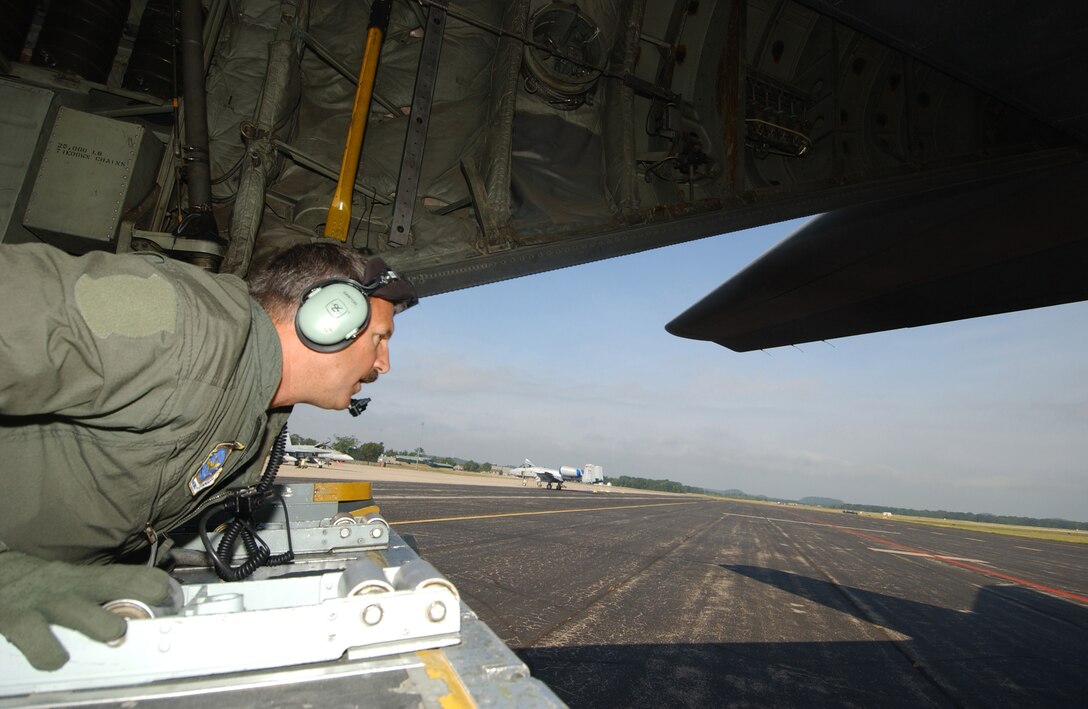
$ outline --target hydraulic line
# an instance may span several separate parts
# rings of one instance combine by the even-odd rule
[[[361,152],[383,38],[389,23],[392,0],[375,0],[372,5],[362,63],[338,179],[326,220],[324,236],[346,242],[349,230],[351,215],[352,194]]]
[[[212,193],[210,171],[209,135],[207,119],[207,99],[205,91],[205,73],[203,39],[203,11],[201,0],[181,0],[181,59],[185,138],[182,154],[188,190],[188,212],[174,230],[176,235],[219,242],[220,237],[212,210]]]
[[[189,191],[189,208],[194,211],[209,211],[211,207],[211,196],[206,97],[204,88],[203,41],[202,32],[203,20],[200,0],[182,0],[182,49],[181,53],[186,144],[184,157]]]

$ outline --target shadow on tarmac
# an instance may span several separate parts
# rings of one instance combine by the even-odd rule
[[[771,569],[742,565],[721,565],[725,569],[849,615],[877,629],[888,641],[766,642],[614,645],[515,649],[535,677],[547,683],[571,707],[925,707],[1088,707],[1088,607],[1023,587],[998,584],[980,588],[970,611],[951,609]]]

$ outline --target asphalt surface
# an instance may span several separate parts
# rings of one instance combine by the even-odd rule
[[[683,706],[688,707],[1088,707],[1088,546],[922,527],[892,520],[676,496],[596,494],[571,490],[374,481],[374,498],[401,537],[413,537],[422,555],[454,582],[470,607],[566,702],[573,707]]]

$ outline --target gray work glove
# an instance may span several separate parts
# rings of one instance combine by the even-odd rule
[[[50,623],[74,629],[95,640],[106,642],[118,639],[126,633],[126,620],[100,607],[101,603],[122,598],[139,600],[150,605],[161,604],[170,594],[169,576],[160,569],[131,565],[79,566],[57,561],[47,561],[9,550],[0,542],[0,633],[22,652],[33,667],[48,671],[59,669],[69,660],[69,654],[49,629]]]

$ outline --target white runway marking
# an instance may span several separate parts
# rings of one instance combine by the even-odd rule
[[[869,550],[877,552],[909,556],[934,558],[942,560],[960,561],[962,562],[991,565],[988,561],[970,558],[957,557],[934,553],[915,552],[902,550],[869,547]]]
[[[773,522],[778,522],[804,525],[829,527],[843,529],[852,529],[870,533],[874,532],[872,528],[853,527],[835,524],[792,519],[776,518],[759,515],[750,515],[734,513],[722,513],[722,516],[728,516],[745,518],[758,519]],[[892,535],[901,534],[901,532],[886,530],[880,530],[879,533],[885,535]]]

